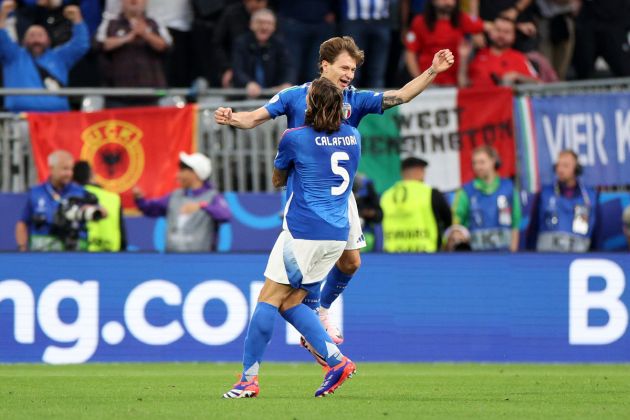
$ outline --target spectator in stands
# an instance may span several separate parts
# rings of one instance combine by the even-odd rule
[[[598,57],[602,57],[608,65],[612,74],[618,77],[630,76],[630,40],[628,36],[630,28],[630,0],[610,0],[604,1],[584,0],[576,24],[576,44],[574,62],[577,77],[581,79],[592,78],[595,72],[595,62]]]
[[[290,86],[292,82],[289,78],[293,64],[284,43],[276,34],[276,19],[274,13],[268,9],[262,9],[253,13],[251,18],[250,31],[236,39],[233,50],[233,66],[234,87],[246,87],[248,97],[255,98],[259,96],[262,89],[269,88],[278,91]]]
[[[410,24],[416,16],[421,15],[424,11],[426,6],[427,0],[399,0],[400,5],[401,27],[401,33],[403,36],[403,43],[405,42],[405,38],[406,34],[410,27]]]
[[[87,26],[82,20],[80,9],[75,5],[67,6],[64,10],[64,14],[73,24],[73,35],[69,42],[57,47],[50,49],[50,39],[46,31],[42,26],[36,25],[29,27],[25,34],[22,48],[10,39],[5,27],[7,17],[15,8],[15,2],[11,0],[5,0],[0,7],[0,60],[3,66],[4,86],[10,88],[44,88],[53,90],[66,85],[68,81],[68,74],[73,65],[84,55],[89,48],[89,38]],[[28,111],[63,111],[69,109],[68,100],[64,97],[50,96],[8,96],[5,100],[5,107],[12,112]]]
[[[596,221],[597,205],[597,194],[595,190],[584,185],[579,178],[582,173],[577,154],[571,150],[564,150],[559,153],[554,169],[556,178],[553,185],[544,186],[537,197],[530,227],[530,237],[535,238],[535,247],[537,251],[552,252],[588,252],[592,247],[592,237]]]
[[[159,22],[167,28],[172,40],[172,45],[167,55],[165,65],[168,85],[172,87],[185,87],[190,86],[194,78],[193,70],[194,70],[193,62],[194,56],[192,32],[193,13],[192,0],[150,0],[148,7],[148,15],[154,17]]]
[[[356,173],[353,185],[353,193],[356,201],[362,228],[366,243],[366,247],[361,250],[367,252],[374,250],[375,242],[375,225],[381,223],[383,217],[383,213],[380,204],[380,200],[373,183],[371,179],[360,173]]]
[[[38,25],[44,27],[50,39],[51,46],[55,46],[63,44],[70,40],[72,36],[72,23],[64,17],[63,9],[69,4],[71,0],[23,0],[17,2],[16,17],[16,28],[19,39],[23,39],[28,28],[33,25]]]
[[[511,180],[499,177],[497,171],[500,166],[498,154],[494,149],[488,146],[480,146],[473,151],[472,162],[475,179],[469,182],[456,192],[453,207],[454,223],[463,225],[469,229],[471,234],[471,248],[476,251],[486,251],[509,250],[513,252],[518,251],[519,239],[519,230],[521,219],[521,209],[518,190],[514,186]]]
[[[383,219],[384,251],[392,253],[401,252],[425,252],[432,253],[439,250],[442,233],[452,222],[452,216],[447,202],[442,193],[424,183],[425,169],[428,164],[425,160],[414,157],[410,157],[403,160],[401,164],[402,179],[383,193],[381,200],[381,207],[383,211]]]
[[[166,250],[172,252],[206,252],[214,250],[217,225],[230,219],[231,213],[223,196],[208,182],[211,172],[211,161],[201,153],[187,154],[182,152],[179,156],[180,160],[180,167],[177,177],[180,188],[168,195],[159,199],[149,200],[145,199],[141,190],[135,186],[133,190],[136,204],[145,216],[156,217],[167,216]]]
[[[319,77],[318,66],[318,55],[320,44],[326,40],[334,36],[337,2],[333,0],[276,0],[280,32],[285,40],[291,56],[295,63],[294,72],[289,78],[297,83],[307,82]],[[360,46],[365,48],[365,44]]]
[[[565,80],[572,59],[575,43],[575,19],[579,6],[581,0],[537,0],[538,12],[540,17],[538,21],[539,41],[539,48],[552,65],[559,78]]]
[[[433,83],[440,85],[458,85],[462,86],[465,82],[465,78],[459,77],[461,68],[465,76],[467,57],[460,57],[458,53],[461,44],[465,41],[464,37],[468,34],[481,33],[484,29],[484,23],[478,19],[473,19],[466,14],[459,11],[459,0],[432,0],[427,3],[424,14],[415,17],[407,34],[405,60],[409,74],[414,78],[421,74],[422,70],[430,66],[435,52],[444,49],[449,49],[455,53],[455,64],[448,70],[438,75]]]
[[[228,87],[232,86],[233,79],[232,58],[232,49],[234,41],[241,35],[248,32],[252,13],[267,8],[268,3],[267,0],[242,0],[242,2],[228,6],[223,13],[217,24],[213,38],[213,51],[215,56],[216,66],[219,72],[222,87]]]
[[[220,86],[214,48],[208,48],[209,45],[213,45],[214,34],[223,11],[231,4],[243,0],[192,0],[193,6],[193,51],[194,57],[193,61],[194,69],[193,74],[198,78],[203,78],[210,85]]]
[[[108,191],[95,183],[94,175],[88,161],[79,161],[74,164],[73,173],[73,181],[82,186],[89,192],[95,195],[98,199],[99,204],[106,209],[109,217],[99,220],[87,222],[87,232],[88,246],[87,250],[91,252],[116,252],[126,250],[126,233],[123,216],[120,194]]]
[[[68,152],[63,150],[58,150],[48,155],[48,164],[51,175],[47,181],[30,189],[27,194],[27,201],[22,215],[15,228],[15,238],[19,250],[45,251],[82,250],[87,250],[87,233],[85,221],[90,220],[97,220],[108,215],[103,207],[98,206],[98,199],[79,185],[72,182],[74,157]]]
[[[517,31],[513,43],[515,49],[524,52],[528,52],[536,49],[536,39],[537,29],[535,24],[532,4],[534,0],[478,0],[479,4],[478,8],[479,12],[479,17],[484,21],[488,21],[492,22],[499,17],[503,17],[514,22]]]
[[[356,70],[355,79],[358,86],[373,88],[383,88],[391,37],[391,27],[389,13],[389,1],[376,1],[342,0],[341,5],[341,31],[343,35],[352,37],[358,45],[363,48],[366,59],[365,64]]]
[[[471,251],[472,249],[470,243],[471,236],[469,230],[465,226],[459,225],[452,225],[444,232],[443,249],[444,251],[448,252]]]
[[[515,27],[513,22],[505,18],[500,17],[495,20],[493,27],[490,31],[490,47],[480,50],[470,64],[469,69],[469,76],[470,84],[475,87],[480,87],[498,85],[511,85],[517,83],[535,83],[539,82],[537,75],[525,55],[511,48],[515,38]]]
[[[625,235],[627,242],[629,250],[630,248],[630,206],[629,206],[624,209],[622,216],[623,229],[624,237]]]
[[[118,17],[104,22],[96,38],[104,52],[103,68],[104,82],[105,86],[120,87],[163,87],[167,85],[162,63],[171,41],[167,29],[152,19],[146,16],[146,0],[122,0],[122,11]]]

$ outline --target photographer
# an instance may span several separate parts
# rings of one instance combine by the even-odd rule
[[[48,155],[48,161],[50,176],[47,181],[30,189],[28,193],[28,199],[21,218],[17,223],[15,233],[18,250],[46,251],[87,250],[87,238],[86,221],[98,220],[106,216],[106,211],[98,205],[98,199],[82,187],[72,182],[74,158],[68,151],[58,150]]]

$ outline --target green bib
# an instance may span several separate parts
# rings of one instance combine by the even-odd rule
[[[420,181],[404,180],[399,182],[383,193],[381,200],[381,207],[384,215],[382,224],[384,239],[383,247],[385,252],[395,253],[400,252],[437,252],[438,228],[431,204],[432,188]]]

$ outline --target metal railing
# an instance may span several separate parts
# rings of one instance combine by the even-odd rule
[[[212,180],[222,191],[235,191],[268,192],[274,190],[271,180],[273,161],[282,132],[286,129],[286,118],[281,118],[270,121],[250,130],[242,130],[231,127],[218,125],[214,121],[214,108],[199,107],[198,141],[197,145],[199,151],[208,155],[213,163]],[[224,104],[236,111],[253,109],[262,106],[265,102],[248,101],[243,103],[232,103],[228,102]]]
[[[57,95],[91,97],[139,96],[161,98],[196,98],[198,105],[198,118],[197,149],[211,158],[213,165],[212,180],[222,191],[253,192],[273,191],[271,180],[272,165],[279,139],[286,126],[286,118],[280,118],[270,121],[251,130],[241,130],[215,124],[213,113],[218,106],[230,106],[236,111],[250,110],[263,106],[266,100],[231,100],[231,98],[246,96],[244,89],[219,89],[202,87],[191,89],[115,88],[64,88],[53,92],[42,89],[0,89],[0,95]],[[0,190],[4,192],[21,192],[36,183],[37,177],[31,149],[27,123],[22,115],[0,112]],[[630,91],[630,78],[622,78],[535,85],[521,85],[514,88],[515,94],[531,96]],[[274,95],[272,89],[262,92],[267,96]]]
[[[209,156],[213,167],[211,180],[221,191],[254,192],[265,192],[274,191],[271,179],[273,161],[281,134],[286,128],[286,118],[273,120],[251,130],[240,130],[230,127],[217,125],[214,121],[214,111],[217,106],[200,105],[198,109],[197,142],[197,150]],[[24,192],[28,187],[37,183],[37,174],[33,157],[27,120],[23,114],[0,113],[0,192]],[[235,111],[250,110],[264,105],[265,101],[220,102],[216,102],[232,107]]]

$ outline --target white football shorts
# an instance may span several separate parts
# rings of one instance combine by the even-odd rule
[[[294,239],[288,230],[282,230],[270,254],[264,274],[266,278],[281,284],[286,284],[296,288],[306,285],[321,282],[327,275],[343,252],[346,241]]]
[[[349,231],[348,240],[346,244],[345,250],[354,250],[366,247],[366,242],[362,231],[361,222],[354,194],[349,194],[348,205]]]

